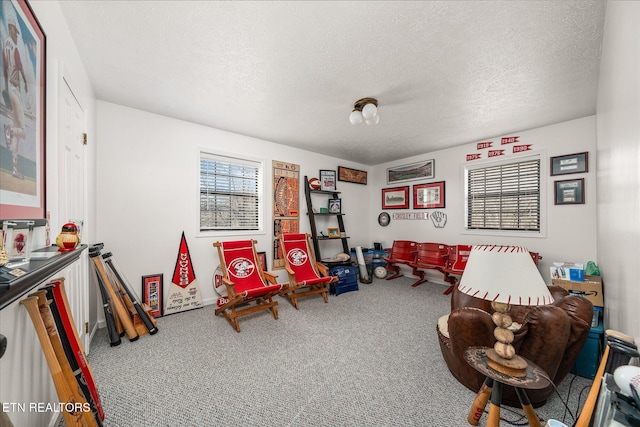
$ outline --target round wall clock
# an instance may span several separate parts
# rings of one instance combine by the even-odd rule
[[[378,218],[378,222],[380,226],[386,227],[390,222],[390,217],[388,213],[384,212],[383,212],[379,214]]]

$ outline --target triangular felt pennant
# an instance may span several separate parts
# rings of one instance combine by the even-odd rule
[[[191,261],[190,255],[185,236],[183,231],[182,235],[178,257],[176,263],[167,301],[164,314],[166,315],[202,307],[202,301],[197,282]]]

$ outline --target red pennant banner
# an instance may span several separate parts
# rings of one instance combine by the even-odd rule
[[[479,150],[489,148],[493,147],[492,146],[492,141],[484,141],[486,142],[481,142],[477,143],[477,149]]]
[[[190,255],[185,236],[183,232],[178,256],[172,281],[175,284],[184,289],[195,280],[195,276],[191,262]]]
[[[531,144],[527,144],[525,145],[521,145],[513,146],[513,153],[515,153],[527,151],[531,150]]]
[[[481,154],[477,153],[479,154],[467,154],[466,156],[466,160],[469,161],[470,161],[482,158],[481,157]]]
[[[505,137],[501,138],[501,145],[510,144],[514,143],[519,142],[518,140],[519,136],[513,136],[511,137]]]
[[[505,150],[503,149],[499,149],[501,150],[489,150],[488,153],[488,157],[493,157],[500,156],[504,155]]]

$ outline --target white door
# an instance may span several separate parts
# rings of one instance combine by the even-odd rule
[[[58,179],[60,220],[63,224],[69,221],[76,222],[81,232],[85,217],[85,156],[84,133],[84,111],[75,96],[67,81],[63,79],[63,84],[60,108],[61,113],[60,124]],[[80,260],[79,270],[74,271],[73,278],[65,283],[65,288],[78,333],[86,351],[88,352],[88,341],[89,337],[86,331],[89,319],[89,301],[88,284],[83,277],[87,279],[87,255],[83,253]]]

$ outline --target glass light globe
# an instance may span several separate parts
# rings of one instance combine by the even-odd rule
[[[370,119],[366,119],[365,122],[368,125],[376,125],[378,124],[380,120],[380,116],[378,115],[377,115]]]
[[[351,124],[356,125],[362,123],[363,119],[363,117],[360,111],[355,110],[350,113],[349,120]]]
[[[362,111],[362,115],[365,120],[373,118],[377,113],[377,108],[374,104],[370,103],[368,103],[363,107]]]

